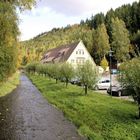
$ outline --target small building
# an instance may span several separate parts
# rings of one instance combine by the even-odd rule
[[[71,64],[75,67],[77,64],[81,64],[81,65],[87,60],[88,60],[96,66],[95,61],[94,63],[93,59],[86,48],[82,41],[81,41],[74,43],[65,45],[55,48],[48,50],[44,55],[41,60],[42,63],[60,63],[67,62]]]

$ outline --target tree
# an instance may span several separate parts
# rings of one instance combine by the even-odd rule
[[[130,88],[130,87],[134,89],[135,92],[133,92],[131,93],[136,101],[137,101],[138,104],[139,116],[140,119],[140,56],[139,58],[135,58],[127,62],[126,62],[120,66],[120,69],[122,73],[122,75],[120,79],[121,82],[123,86],[127,87],[125,88]]]
[[[56,80],[56,84],[58,80],[59,79],[61,78],[61,74],[60,69],[61,71],[61,65],[59,63],[56,63],[52,64],[52,74],[53,78]]]
[[[36,0],[1,0],[1,2],[5,3],[9,3],[9,4],[20,8],[20,10],[31,9],[33,5],[37,4],[36,3]]]
[[[89,87],[93,87],[96,83],[98,78],[97,74],[96,67],[95,65],[88,61],[86,61],[83,65],[79,65],[77,68],[77,70],[76,74],[81,83],[84,85],[85,91],[85,95],[87,95],[88,86]]]
[[[100,14],[96,14],[93,19],[93,27],[94,29],[98,28],[99,25],[104,24],[105,18],[103,13],[98,13]]]
[[[0,81],[1,81],[7,78],[14,72],[15,72],[17,64],[17,50],[18,52],[17,45],[17,36],[19,33],[17,25],[17,21],[18,21],[16,16],[16,12],[14,11],[12,6],[8,3],[0,2],[0,10],[1,8],[0,17]]]
[[[100,64],[105,71],[108,66],[108,62],[105,56],[104,57],[101,62]]]
[[[72,65],[68,63],[64,63],[62,64],[61,65],[61,69],[60,67],[61,74],[61,78],[65,81],[66,85],[67,88],[68,83],[71,79],[72,78],[74,77],[74,70],[72,66],[70,66]]]
[[[111,35],[111,19],[116,17],[115,13],[113,9],[110,9],[107,13],[105,19],[105,23],[108,35],[109,35],[109,41],[110,43],[112,38]]]
[[[129,34],[128,30],[126,28],[125,23],[121,20],[117,18],[113,18],[115,19],[112,19],[111,28],[112,26],[112,41],[111,45],[113,52],[114,50],[114,55],[118,62],[122,62],[128,59],[129,57],[129,49],[130,45]]]
[[[94,28],[95,29],[100,25],[104,23],[105,19],[104,14],[103,13],[99,13],[94,16],[92,15],[90,20],[87,19],[85,23],[86,24],[91,28],[89,29],[93,29]]]
[[[10,75],[15,72],[18,64],[18,37],[19,33],[18,24],[17,8],[18,7],[23,10],[26,9],[30,9],[30,6],[33,4],[31,3],[35,0],[1,0],[0,3],[0,81],[7,79]]]
[[[92,55],[97,64],[100,64],[101,61],[106,54],[108,54],[108,52],[110,48],[109,40],[109,36],[108,36],[106,28],[104,24],[101,24],[94,33],[93,38],[93,52],[92,50],[93,55]]]
[[[22,60],[21,65],[25,66],[28,62],[28,58],[25,56],[23,56]]]
[[[134,49],[137,55],[138,54],[140,53],[140,30],[138,30],[137,33],[134,34],[132,39],[131,40],[132,44],[134,44],[135,48]]]
[[[34,75],[36,71],[37,73],[37,67],[39,63],[37,62],[31,62],[33,63],[29,63],[25,68],[28,73],[33,73]]]

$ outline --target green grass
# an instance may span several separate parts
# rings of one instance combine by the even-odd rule
[[[14,89],[16,88],[19,83],[19,72],[16,72],[16,73],[11,76],[13,77],[7,78],[9,79],[5,82],[0,83],[0,97],[3,96],[7,95],[9,93]]]
[[[84,97],[84,92],[82,88],[74,85],[69,85],[67,89],[62,82],[61,83],[55,84],[55,80],[50,80],[44,77],[39,76],[35,75],[37,76],[30,76],[30,78],[42,93],[44,97],[48,99],[48,101],[56,106],[63,111],[66,117],[70,120],[77,126],[78,130],[79,133],[85,136],[90,140],[136,140],[140,139],[140,121],[136,119],[137,111],[137,107],[135,103],[128,101],[123,100],[115,99],[109,96],[98,93],[93,91],[89,91],[88,95]]]

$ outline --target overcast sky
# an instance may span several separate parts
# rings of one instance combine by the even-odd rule
[[[81,23],[79,22],[83,19],[84,20],[91,17],[91,15],[94,15],[100,12],[106,13],[110,8],[113,8],[114,9],[124,4],[132,3],[135,1],[139,1],[137,0],[38,0],[36,6],[30,11],[26,11],[21,14],[19,14],[20,20],[19,26],[21,33],[21,35],[20,39],[22,40],[26,40],[34,37],[39,34],[43,32],[50,31],[52,28],[57,27],[64,27],[70,24]]]

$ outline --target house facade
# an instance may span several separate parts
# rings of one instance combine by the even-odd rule
[[[67,62],[74,66],[75,68],[78,65],[82,65],[84,62],[88,60],[89,61],[94,65],[96,66],[96,65],[93,59],[86,48],[82,41],[81,41],[74,43],[58,47],[59,48],[55,48],[47,51],[44,55],[41,60],[42,63],[60,63]]]

